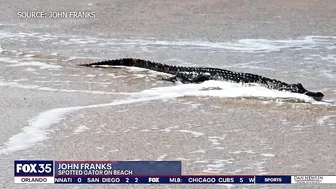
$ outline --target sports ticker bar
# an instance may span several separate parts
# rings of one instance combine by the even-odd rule
[[[82,177],[64,178],[66,177],[60,178],[55,178],[55,183],[59,184],[74,183],[79,184],[77,183],[90,184],[100,184],[104,183],[109,184],[109,183],[116,184],[175,184],[255,184],[255,176],[213,176],[209,175],[199,176],[178,176],[180,175],[172,176],[152,176],[134,176],[128,177],[130,176],[120,177]]]
[[[243,175],[196,175],[156,176],[155,175],[151,176],[136,176],[120,176],[116,177],[92,176],[90,177],[86,176],[64,177],[55,177],[55,183],[60,184],[122,184],[281,184],[304,183],[336,183],[336,176],[295,176],[283,175],[279,176],[275,175],[249,175],[251,176]]]
[[[14,163],[14,183],[43,183],[66,184],[281,184],[304,183],[336,183],[336,176],[300,175],[295,176],[291,175],[181,175],[182,171],[181,161],[64,161],[42,160],[16,160]]]

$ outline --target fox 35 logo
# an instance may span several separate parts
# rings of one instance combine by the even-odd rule
[[[54,165],[53,161],[49,160],[18,160],[14,161],[14,176],[53,176],[53,169]]]

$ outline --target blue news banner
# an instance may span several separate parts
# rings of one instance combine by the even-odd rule
[[[292,176],[276,176],[236,175],[181,175],[182,171],[182,165],[181,161],[68,161],[38,160],[16,160],[14,163],[14,183],[44,183],[67,184],[217,184],[288,184],[292,183]]]

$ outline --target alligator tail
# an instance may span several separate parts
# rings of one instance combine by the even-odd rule
[[[117,59],[104,61],[100,62],[85,64],[81,64],[78,66],[83,66],[90,67],[106,65],[113,66],[120,66],[135,67],[147,69],[155,71],[167,73],[171,74],[175,74],[182,69],[182,67],[176,66],[171,66],[169,65],[156,62],[154,62],[146,60],[129,58],[123,58],[121,59]]]

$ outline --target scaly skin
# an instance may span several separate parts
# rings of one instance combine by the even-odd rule
[[[208,80],[218,80],[229,81],[239,83],[256,83],[266,87],[267,88],[282,91],[288,91],[290,92],[304,94],[313,98],[318,101],[322,100],[324,95],[320,92],[312,92],[307,90],[303,87],[301,83],[295,84],[288,84],[284,82],[269,78],[258,75],[247,73],[235,72],[228,70],[216,68],[202,67],[186,67],[170,65],[154,62],[146,60],[129,58],[110,60],[99,62],[87,64],[82,64],[79,66],[85,66],[89,67],[105,65],[114,66],[120,66],[137,67],[170,74],[175,76],[164,80],[175,81],[179,80],[183,83],[199,83]]]

